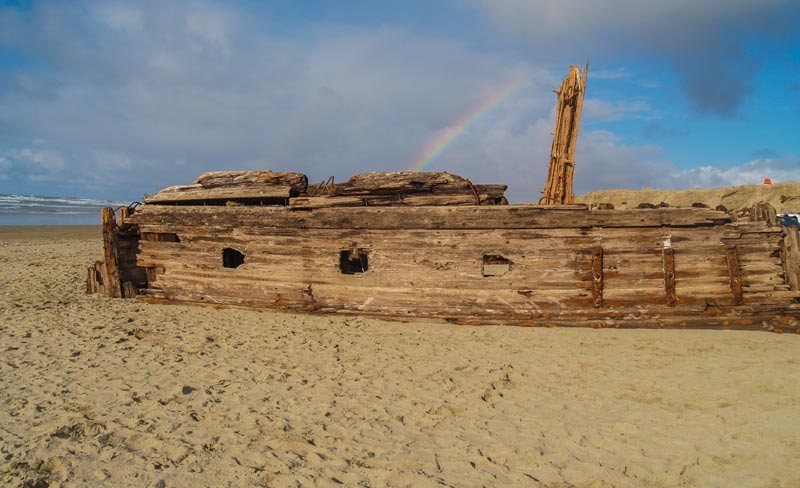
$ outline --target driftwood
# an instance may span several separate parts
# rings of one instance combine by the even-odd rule
[[[540,203],[549,205],[570,204],[574,203],[573,184],[575,157],[575,150],[588,72],[588,62],[583,71],[582,75],[578,66],[570,66],[570,72],[556,91],[558,98],[556,113],[556,122],[547,180]]]
[[[223,204],[228,201],[246,200],[266,201],[267,204],[278,203],[274,200],[286,199],[306,192],[308,184],[307,176],[299,173],[283,173],[268,171],[232,171],[228,172],[213,172],[200,175],[193,184],[168,187],[154,195],[145,198],[143,202],[151,204],[202,203]]]
[[[308,185],[308,180],[305,174],[292,172],[252,171],[223,171],[204,173],[195,179],[194,183],[199,184],[206,188],[225,187],[234,187],[239,188],[253,186],[289,186],[294,191],[298,193],[304,193]]]
[[[357,174],[351,177],[347,182],[335,186],[335,195],[381,195],[427,193],[439,193],[446,194],[471,192],[472,184],[469,180],[459,176],[444,172],[391,172],[387,173],[373,173]]]
[[[332,183],[332,178],[320,185],[310,185],[307,194],[290,200],[290,205],[295,208],[310,208],[364,206],[385,206],[389,205],[414,206],[490,205],[507,204],[504,193],[508,186],[496,184],[475,184],[462,177],[444,172],[392,172],[388,173],[368,173],[355,175],[346,182],[339,184]]]
[[[335,184],[331,180],[321,185],[308,185],[306,176],[299,173],[282,173],[267,171],[207,172],[197,178],[193,184],[169,187],[143,200],[148,204],[181,205],[289,205],[296,208],[307,208],[398,205],[407,206],[491,205],[508,203],[504,196],[506,185],[491,184],[475,185],[465,178],[447,173],[427,172],[370,173],[355,175],[345,183]]]

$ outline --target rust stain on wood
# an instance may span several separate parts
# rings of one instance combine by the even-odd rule
[[[664,284],[666,295],[666,304],[669,306],[675,306],[677,302],[676,291],[675,272],[674,253],[674,249],[670,247],[665,247],[662,251],[663,265],[664,268],[663,272]]]
[[[744,304],[743,293],[742,277],[739,262],[737,247],[730,246],[725,249],[730,282],[730,287],[732,295],[732,304],[737,305]]]
[[[593,305],[595,308],[599,308],[603,306],[603,288],[604,284],[603,279],[603,249],[599,246],[594,246],[592,249],[592,293]]]

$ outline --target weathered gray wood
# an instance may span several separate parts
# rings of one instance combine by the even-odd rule
[[[726,248],[726,252],[730,281],[730,285],[732,296],[732,305],[741,305],[743,302],[743,288],[741,272],[738,259],[738,255],[736,247],[731,246]]]
[[[603,290],[604,286],[603,275],[603,248],[599,246],[594,246],[592,249],[592,277],[593,305],[595,308],[599,308],[603,306]]]
[[[354,175],[349,181],[339,184],[325,183],[308,187],[308,194],[292,199],[290,205],[295,208],[308,209],[330,207],[393,205],[401,206],[470,205],[503,204],[505,185],[490,184],[474,185],[467,179],[447,173],[425,172],[393,172],[391,173],[370,173]]]
[[[782,253],[782,263],[785,276],[785,282],[790,286],[792,290],[800,290],[800,234],[794,227],[785,227],[783,230]]]
[[[686,209],[674,208],[651,210],[586,210],[580,207],[550,207],[534,205],[449,207],[393,207],[327,208],[305,211],[279,207],[175,207],[156,205],[147,205],[131,217],[130,221],[145,227],[167,223],[168,226],[203,226],[211,224],[222,224],[232,227],[246,227],[257,233],[259,229],[282,228],[308,229],[313,228],[388,229],[525,229],[649,227],[686,227],[712,225],[729,222],[731,218],[725,213],[707,209]]]
[[[664,285],[666,296],[666,304],[669,306],[673,306],[677,303],[676,290],[675,274],[674,249],[670,247],[665,247],[662,252],[664,279]]]
[[[195,179],[194,183],[206,188],[223,187],[275,186],[289,186],[297,193],[302,193],[306,192],[308,185],[308,180],[305,174],[293,172],[275,172],[262,170],[260,171],[223,171],[203,173],[199,177]]]
[[[502,197],[504,185],[473,185],[468,180],[444,173],[366,174],[357,176],[316,196],[300,195],[290,182],[274,178],[257,180],[248,172],[204,174],[191,188],[172,191],[190,196],[193,190],[204,194],[197,202],[221,202],[233,190],[245,205],[242,190],[279,187],[288,206],[200,206],[192,199],[167,201],[181,206],[149,203],[124,218],[124,227],[115,230],[120,292],[127,296],[137,294],[137,279],[146,284],[142,299],[264,309],[368,314],[383,317],[445,318],[462,324],[509,321],[523,325],[563,325],[566,321],[596,327],[633,325],[699,327],[703,318],[719,327],[791,330],[800,328],[800,314],[787,255],[800,251],[782,229],[770,224],[768,208],[749,212],[766,216],[765,220],[732,222],[727,213],[707,209],[665,208],[618,211],[577,206],[494,206]],[[362,270],[345,268],[340,255],[355,249],[364,257]],[[510,263],[503,273],[485,273],[486,256]],[[233,267],[223,257],[227,247],[244,255],[244,262]],[[87,276],[87,289],[101,287]]]
[[[112,297],[121,298],[122,296],[118,265],[117,248],[117,239],[115,233],[115,229],[116,223],[113,209],[109,207],[104,207],[101,212],[104,255],[104,265],[105,275],[103,278],[103,284],[107,295]]]
[[[354,175],[346,182],[336,185],[335,191],[337,195],[384,195],[414,193],[471,193],[474,187],[470,181],[460,176],[444,172],[390,172],[386,173],[367,173]]]
[[[504,197],[504,194],[507,189],[507,185],[503,184],[474,184],[475,188],[479,194],[485,194],[493,198],[499,198]]]
[[[150,204],[163,204],[173,202],[193,202],[237,200],[246,199],[260,199],[289,198],[292,194],[292,187],[279,185],[271,186],[233,187],[215,187],[209,188],[196,184],[191,185],[175,186],[164,189],[155,195],[144,198],[144,202]]]
[[[331,207],[395,206],[433,206],[474,205],[489,201],[492,197],[487,194],[479,194],[477,202],[474,194],[415,194],[372,196],[334,196],[296,197],[289,200],[290,206],[295,209],[313,209]]]
[[[172,186],[144,199],[145,203],[155,204],[197,202],[242,201],[284,199],[304,193],[308,187],[307,177],[300,173],[283,173],[268,171],[227,171],[219,172],[205,173],[199,176],[192,185]]]

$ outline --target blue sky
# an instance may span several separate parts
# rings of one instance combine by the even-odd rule
[[[169,185],[188,183],[205,170],[262,169],[305,172],[313,182],[332,176],[341,181],[358,172],[402,170],[458,120],[513,80],[525,80],[520,89],[472,123],[427,168],[458,173],[477,182],[508,183],[512,202],[537,201],[546,176],[556,98],[552,92],[571,65],[590,59],[589,82],[578,148],[575,184],[577,193],[604,188],[681,188],[758,183],[766,176],[776,181],[800,181],[800,37],[795,30],[800,20],[800,4],[794,0],[725,0],[581,1],[577,0],[305,1],[84,1],[68,2],[0,2],[0,192],[136,200]]]

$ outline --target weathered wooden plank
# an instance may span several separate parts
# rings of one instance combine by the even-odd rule
[[[309,197],[302,196],[289,199],[289,205],[295,209],[313,209],[331,207],[395,206],[456,206],[479,205],[493,198],[486,194],[477,194],[477,198],[473,193],[467,194],[413,194],[401,195],[361,196],[337,195],[329,196],[325,195],[321,196]]]
[[[427,288],[439,288],[457,290],[476,288],[487,290],[507,290],[530,294],[541,294],[551,291],[580,293],[590,289],[591,283],[579,281],[575,278],[557,278],[534,280],[518,279],[480,278],[465,276],[455,273],[449,273],[440,275],[419,273],[416,277],[393,278],[384,274],[345,275],[339,272],[338,268],[315,272],[311,269],[295,270],[279,269],[270,274],[254,272],[250,270],[243,272],[227,273],[221,270],[192,269],[171,267],[168,272],[159,276],[159,282],[166,285],[172,280],[191,279],[214,281],[232,280],[252,283],[255,288],[261,283],[293,283],[299,286],[310,284],[323,284],[349,286]]]
[[[161,204],[177,202],[232,201],[247,199],[271,199],[280,198],[287,199],[293,195],[293,189],[289,186],[262,186],[240,187],[216,187],[208,188],[197,184],[189,185],[175,186],[167,188],[154,195],[144,198],[144,202],[148,204]]]
[[[101,212],[102,231],[104,254],[104,269],[106,274],[103,278],[103,282],[106,293],[111,297],[122,298],[122,293],[118,266],[117,249],[117,238],[115,232],[115,227],[116,223],[113,209],[109,207],[104,207]]]
[[[453,260],[446,258],[427,257],[416,261],[406,260],[392,252],[369,253],[370,272],[358,275],[365,280],[405,281],[412,283],[441,280],[457,282],[456,286],[461,286],[465,280],[472,280],[484,284],[493,280],[499,280],[503,283],[549,283],[554,285],[559,281],[574,287],[579,280],[578,275],[588,266],[574,257],[565,259],[527,260],[520,259],[514,262],[509,272],[501,278],[489,278],[481,275],[482,257],[474,256],[468,260]],[[187,247],[185,251],[175,251],[167,249],[154,250],[149,247],[152,243],[143,244],[143,250],[138,264],[145,266],[156,266],[173,269],[193,269],[199,271],[218,271],[267,280],[276,275],[294,275],[300,277],[310,273],[322,277],[336,277],[341,275],[339,268],[339,255],[310,255],[300,252],[292,256],[261,255],[246,252],[244,264],[234,269],[224,268],[221,249],[211,253],[194,251]],[[192,260],[184,259],[186,255],[192,255]]]
[[[728,247],[726,250],[726,254],[730,280],[730,285],[732,296],[732,304],[737,305],[741,305],[743,301],[742,279],[738,261],[738,255],[735,247]]]
[[[96,293],[107,294],[103,280],[106,275],[105,265],[104,261],[97,261],[87,269],[87,279],[86,286],[87,294],[92,294]]]
[[[603,278],[603,249],[599,246],[594,246],[592,249],[592,291],[593,305],[595,308],[599,308],[603,306],[603,289],[604,285]]]
[[[787,227],[783,229],[783,237],[781,249],[782,261],[782,266],[785,278],[785,282],[790,286],[792,290],[800,290],[800,233],[795,229],[791,227]]]
[[[222,187],[259,186],[289,186],[297,193],[302,193],[306,192],[308,185],[308,180],[305,174],[294,172],[276,172],[265,170],[258,171],[221,171],[204,173],[195,179],[194,183],[207,188]]]
[[[379,308],[361,307],[350,309],[314,304],[311,298],[292,304],[284,302],[289,308],[321,311],[328,313],[353,313],[395,318],[401,316],[425,318],[446,317],[450,320],[463,320],[469,325],[509,323],[515,325],[554,325],[551,321],[560,321],[561,325],[581,325],[585,321],[603,321],[591,326],[630,326],[639,327],[654,321],[656,327],[713,327],[759,329],[770,330],[777,325],[788,331],[797,329],[799,308],[795,305],[787,308],[785,303],[764,303],[734,307],[723,305],[714,307],[714,313],[704,313],[703,300],[694,300],[691,305],[681,303],[670,309],[663,304],[635,303],[613,309],[570,309],[557,304],[542,302],[532,311],[517,309],[450,308],[444,311],[437,306],[430,307],[412,296],[408,304],[397,303]],[[211,296],[177,290],[163,293],[158,290],[147,290],[146,300],[157,302],[165,300],[169,302],[180,301],[218,306],[243,306],[249,308],[276,310],[276,306],[265,306],[263,302],[237,297]],[[307,297],[319,292],[312,289],[305,293]],[[345,289],[338,293],[349,295],[349,290]],[[530,323],[518,323],[522,319]],[[709,311],[707,303],[704,310]]]
[[[220,221],[202,226],[190,226],[159,224],[147,224],[147,231],[170,232],[177,233],[182,240],[190,241],[227,242],[256,242],[283,243],[296,246],[314,240],[318,241],[315,245],[331,245],[328,241],[342,238],[369,241],[413,242],[417,246],[422,239],[429,245],[455,246],[464,248],[474,246],[473,240],[478,240],[487,245],[500,245],[504,243],[521,249],[545,247],[556,250],[565,246],[573,248],[589,248],[593,245],[602,245],[608,254],[637,252],[641,250],[649,250],[660,257],[662,236],[659,229],[649,228],[617,228],[612,232],[601,228],[535,229],[494,229],[490,230],[462,229],[439,230],[433,229],[349,229],[345,228],[317,229],[270,228],[254,232],[250,227],[232,227]],[[681,250],[681,256],[707,255],[711,249],[719,247],[719,240],[713,242],[720,232],[718,228],[692,228],[691,238],[673,236],[673,245]]]
[[[137,289],[133,282],[129,281],[124,281],[122,284],[122,296],[125,298],[133,298],[137,296]]]
[[[417,268],[430,267],[436,269],[479,269],[483,255],[497,254],[494,249],[475,249],[449,253],[444,249],[421,251],[419,245],[415,248],[394,249],[390,248],[376,248],[358,243],[354,247],[345,241],[344,245],[336,246],[326,250],[322,250],[311,247],[287,248],[266,246],[229,244],[203,245],[191,243],[158,243],[142,241],[139,257],[139,264],[143,266],[154,260],[162,260],[222,266],[222,248],[233,248],[243,253],[246,258],[245,264],[257,263],[290,265],[301,263],[338,263],[340,251],[355,247],[367,249],[370,254],[370,259],[376,259],[392,268],[399,266],[412,271]],[[514,270],[527,270],[585,269],[584,262],[588,263],[589,256],[564,251],[550,254],[545,252],[527,252],[523,255],[510,250],[501,254],[514,263]],[[193,259],[186,259],[186,255],[191,255]]]
[[[307,211],[301,211],[280,207],[241,206],[237,207],[201,207],[197,206],[177,207],[157,205],[146,205],[131,217],[130,221],[139,224],[143,232],[159,232],[158,226],[202,226],[223,224],[232,228],[249,227],[251,231],[268,233],[270,228],[373,229],[513,229],[619,227],[703,226],[728,222],[730,218],[726,213],[705,209],[639,209],[619,211],[609,210],[588,210],[533,205],[448,207],[387,207],[325,208]]]
[[[507,185],[503,184],[475,184],[474,186],[478,194],[485,194],[492,198],[499,198],[503,197],[505,192],[507,189]]]
[[[444,172],[389,172],[385,173],[366,173],[353,175],[347,182],[336,185],[334,193],[344,195],[388,195],[412,193],[473,193],[474,187],[470,181],[460,176]]]
[[[674,249],[670,247],[665,247],[663,250],[663,263],[664,285],[666,296],[666,304],[669,306],[673,306],[677,303],[676,290],[676,278],[674,256]]]

